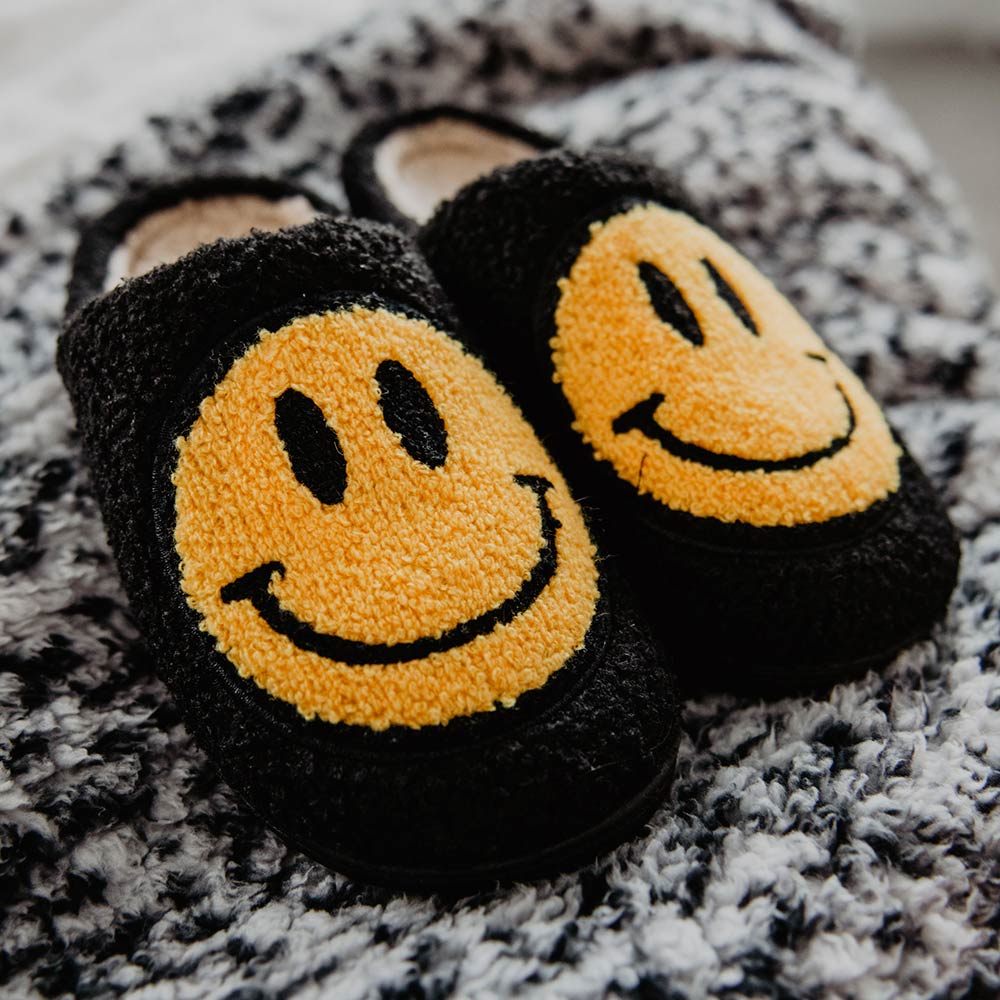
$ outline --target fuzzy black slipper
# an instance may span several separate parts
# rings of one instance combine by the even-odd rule
[[[73,402],[109,537],[136,617],[192,731],[232,786],[284,836],[318,859],[354,876],[404,887],[450,890],[558,871],[589,860],[637,829],[663,799],[677,745],[679,710],[660,653],[629,601],[599,566],[581,511],[529,425],[486,368],[450,334],[455,325],[442,293],[410,242],[387,226],[327,217],[318,201],[285,184],[219,177],[159,189],[124,204],[93,225],[80,242],[57,362]]]
[[[616,152],[551,150],[552,142],[491,117],[441,108],[377,123],[361,132],[346,156],[345,186],[357,211],[406,223],[492,365],[506,381],[581,493],[599,498],[611,543],[625,557],[630,574],[670,650],[681,655],[691,677],[754,690],[819,686],[884,662],[943,615],[956,578],[959,551],[953,530],[930,485],[863,386],[770,282],[718,234],[705,226],[661,171]],[[458,188],[474,161],[483,175]],[[447,168],[450,149],[461,150],[459,170]]]

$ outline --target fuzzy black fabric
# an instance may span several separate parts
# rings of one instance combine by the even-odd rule
[[[410,371],[398,361],[389,359],[381,362],[376,371],[376,381],[380,389],[379,403],[388,428],[400,436],[401,443],[411,457],[431,468],[439,467],[447,460],[448,446],[445,425],[427,391]]]
[[[536,320],[536,304],[556,277],[557,257],[573,239],[586,233],[586,223],[602,209],[632,199],[657,201],[697,216],[693,209],[665,174],[642,160],[610,150],[597,150],[584,154],[568,150],[559,150],[502,168],[462,189],[454,198],[442,204],[420,232],[418,242],[458,310],[476,334],[482,334],[489,356],[510,371],[521,368],[519,384],[526,378],[539,382],[539,372],[524,372],[525,360],[541,352],[547,357],[548,332],[538,348],[531,333]]]
[[[651,497],[630,495],[604,475],[606,495],[617,496],[606,526],[619,547],[641,601],[684,668],[689,686],[717,686],[752,694],[824,688],[836,680],[885,665],[900,648],[926,635],[947,606],[957,573],[958,552],[955,534],[925,476],[904,448],[899,491],[867,511],[822,524],[767,529],[705,521],[685,513],[667,511]]]
[[[241,677],[215,647],[181,592],[173,536],[173,443],[196,420],[199,404],[263,328],[275,329],[302,312],[362,302],[387,303],[450,328],[450,310],[425,265],[405,238],[386,226],[323,217],[305,226],[210,244],[93,299],[70,317],[58,351],[58,365],[70,392],[104,520],[130,602],[155,658],[192,731],[232,786],[276,829],[317,858],[367,880],[447,890],[571,867],[620,841],[655,809],[668,779],[678,739],[678,706],[660,653],[626,596],[604,575],[602,597],[585,645],[542,689],[521,697],[513,708],[415,730],[392,728],[383,732],[302,719],[296,710]],[[292,434],[305,418],[294,399],[280,431]],[[335,503],[337,483],[311,483]],[[298,445],[289,452],[299,474],[307,458]]]
[[[344,151],[342,177],[344,187],[353,211],[361,216],[391,223],[413,236],[419,229],[419,223],[400,209],[384,189],[377,176],[375,166],[376,152],[381,142],[394,132],[442,119],[465,122],[522,142],[540,151],[550,150],[558,145],[555,139],[506,118],[467,108],[444,104],[409,111],[398,115],[373,119],[362,128]]]
[[[621,555],[663,642],[679,654],[688,682],[771,693],[819,687],[887,662],[899,649],[925,634],[944,613],[957,576],[958,542],[943,507],[909,455],[902,460],[900,490],[863,513],[803,526],[758,528],[674,512],[617,477],[610,463],[598,461],[572,427],[573,413],[554,380],[550,352],[559,278],[565,275],[588,236],[591,221],[609,217],[634,200],[651,200],[699,217],[664,173],[641,161],[606,149],[585,153],[560,150],[508,166],[470,184],[437,210],[417,239],[485,356],[509,385],[566,470],[578,493],[595,499],[608,549]]]
[[[346,460],[336,430],[328,425],[321,409],[312,399],[295,389],[290,387],[275,399],[274,421],[276,430],[289,459],[295,478],[323,504],[341,503],[346,490],[347,480]]]

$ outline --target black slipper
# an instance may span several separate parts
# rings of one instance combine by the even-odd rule
[[[375,123],[360,133],[345,156],[345,187],[357,212],[394,219],[410,229],[485,356],[512,390],[580,493],[599,499],[612,547],[623,554],[633,581],[671,651],[683,656],[690,677],[758,691],[822,685],[881,663],[929,629],[944,612],[956,578],[959,548],[952,528],[933,490],[864,387],[766,278],[721,237],[705,226],[660,170],[616,152],[552,150],[552,141],[491,117],[442,107]],[[457,188],[474,162],[483,175]],[[460,170],[448,169],[449,150],[459,150]]]
[[[385,225],[326,217],[321,204],[288,184],[218,177],[159,189],[120,206],[91,227],[80,242],[57,364],[72,398],[95,489],[128,597],[146,640],[191,729],[231,786],[292,843],[341,872],[398,886],[450,890],[555,872],[587,861],[635,831],[663,799],[678,741],[679,711],[661,654],[628,600],[599,564],[580,510],[530,427],[487,369],[454,338],[450,309],[420,256],[405,237]]]

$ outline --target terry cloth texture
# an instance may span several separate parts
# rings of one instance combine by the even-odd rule
[[[0,376],[2,720],[2,965],[6,995],[111,995],[146,986],[148,996],[426,996],[469,995],[693,997],[994,996],[998,988],[1000,657],[1000,310],[971,244],[956,193],[886,97],[859,75],[829,1],[707,0],[701,3],[434,3],[392,12],[258,77],[237,94],[152,124],[110,154],[92,176],[73,178],[42,206],[4,215],[0,241]],[[647,835],[577,875],[448,904],[357,886],[286,848],[237,802],[192,742],[136,639],[73,433],[69,404],[51,362],[77,226],[119,200],[141,176],[241,170],[300,178],[341,205],[339,150],[367,118],[459,95],[586,144],[601,140],[651,156],[675,175],[698,210],[724,226],[868,385],[943,493],[964,541],[963,573],[946,623],[888,668],[815,699],[702,698],[688,706],[675,788]]]

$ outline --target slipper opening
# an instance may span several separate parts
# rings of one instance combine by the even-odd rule
[[[125,279],[139,276],[162,264],[171,263],[202,245],[224,238],[238,238],[248,235],[253,230],[272,231],[308,223],[317,217],[318,211],[303,194],[271,199],[251,193],[226,193],[208,197],[189,198],[146,215],[124,233],[108,258],[103,290],[109,290]]]
[[[374,173],[387,198],[400,212],[421,224],[431,217],[438,205],[454,196],[462,187],[497,168],[536,156],[544,149],[515,134],[507,134],[465,117],[440,117],[398,127],[382,138],[374,151]]]

